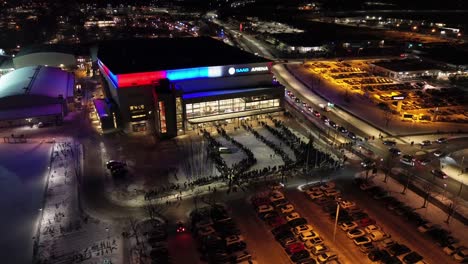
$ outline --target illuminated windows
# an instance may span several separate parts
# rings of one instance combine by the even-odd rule
[[[233,99],[228,99],[188,104],[185,105],[186,110],[186,114],[188,119],[193,118],[223,114],[239,112],[250,110],[267,109],[267,108],[278,107],[280,106],[280,100],[278,99],[261,100],[257,101],[251,101],[252,98],[247,98],[249,99],[247,102],[246,98],[235,98]],[[255,99],[261,99],[266,97],[259,97]]]
[[[166,115],[165,106],[164,102],[163,101],[159,101],[158,105],[159,107],[159,119],[160,125],[159,127],[160,133],[167,133]]]

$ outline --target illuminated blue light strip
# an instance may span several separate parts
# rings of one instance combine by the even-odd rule
[[[112,73],[100,60],[98,60],[98,64],[100,68],[101,68],[103,73],[109,78],[114,85],[115,88],[118,88],[118,80],[117,76]]]
[[[214,67],[202,67],[185,69],[171,70],[167,70],[166,73],[167,78],[172,81],[178,80],[182,80],[200,78],[204,78],[221,77],[222,75],[222,67],[216,66]]]

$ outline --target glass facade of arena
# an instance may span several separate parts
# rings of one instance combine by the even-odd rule
[[[232,113],[255,110],[265,109],[272,108],[280,106],[280,99],[268,99],[268,96],[250,96],[252,97],[247,97],[228,99],[209,101],[205,102],[193,103],[189,103],[185,104],[186,112],[187,119],[194,118],[209,116]]]

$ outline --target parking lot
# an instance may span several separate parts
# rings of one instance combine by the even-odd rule
[[[318,75],[326,81],[343,90],[346,96],[356,95],[367,99],[381,109],[391,111],[394,113],[400,112],[401,118],[411,121],[420,121],[425,122],[436,119],[438,121],[465,122],[468,118],[465,114],[466,110],[462,97],[458,96],[462,93],[458,88],[442,86],[434,84],[429,81],[417,80],[398,80],[377,75],[373,72],[372,65],[373,60],[353,60],[351,61],[318,61],[308,62],[304,64],[305,69],[311,74]],[[403,98],[401,102],[401,110],[397,106],[397,98]]]

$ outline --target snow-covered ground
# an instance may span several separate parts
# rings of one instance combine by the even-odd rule
[[[283,161],[279,155],[275,155],[274,151],[265,144],[259,140],[257,140],[253,134],[244,130],[240,130],[240,132],[229,134],[236,140],[248,148],[253,152],[254,156],[257,160],[257,163],[251,167],[251,170],[262,169],[269,166],[273,167],[274,166],[284,165]]]
[[[32,262],[33,238],[36,234],[37,222],[42,204],[46,177],[50,160],[50,151],[53,144],[41,143],[11,144],[0,143],[0,211],[2,215],[0,230],[2,237],[0,241],[0,258],[2,263],[15,263],[19,264]]]

